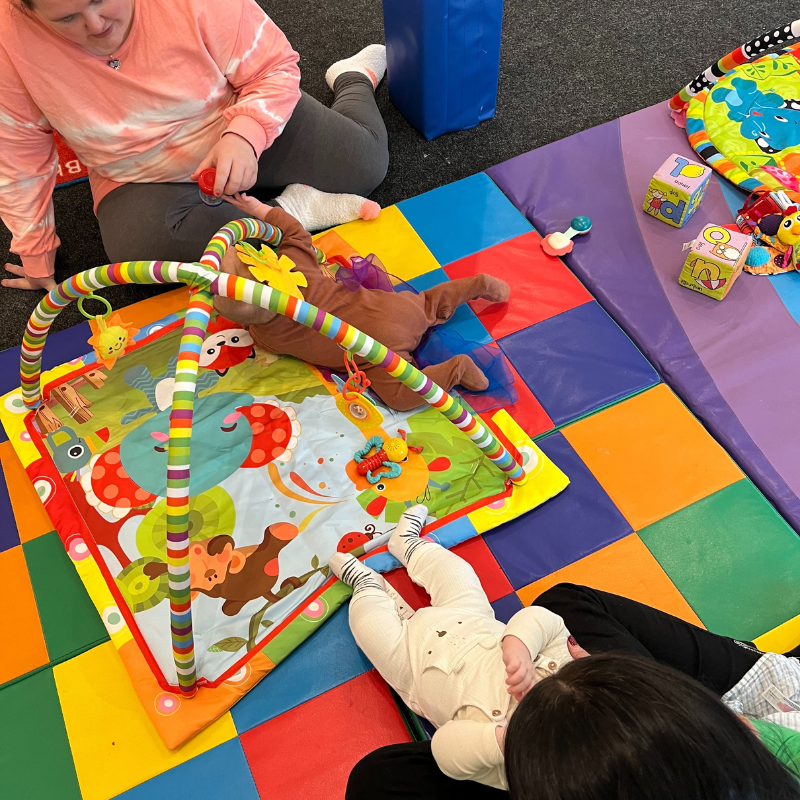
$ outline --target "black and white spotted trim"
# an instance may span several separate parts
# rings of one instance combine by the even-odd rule
[[[740,48],[746,60],[759,56],[772,48],[791,42],[800,37],[800,19],[790,24],[782,26],[751,40]],[[711,87],[727,73],[717,62],[700,74],[687,85],[686,90],[689,95],[694,96]]]

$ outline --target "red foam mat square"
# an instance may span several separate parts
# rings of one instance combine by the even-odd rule
[[[279,798],[285,800],[339,800],[344,797],[347,780],[352,767],[365,755],[377,748],[388,744],[411,741],[386,683],[375,671],[369,671],[241,735],[240,739],[261,798]]]
[[[532,232],[511,239],[447,265],[445,271],[451,279],[471,276],[484,272],[505,280],[511,287],[510,303],[490,304],[485,301],[472,301],[470,306],[495,340],[554,316],[592,299],[588,292],[560,259],[546,255],[541,248],[539,233]]]

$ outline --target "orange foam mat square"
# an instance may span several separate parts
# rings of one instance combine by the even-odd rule
[[[33,485],[10,442],[3,442],[0,446],[0,460],[17,526],[20,541],[24,543],[47,533],[55,529]]]
[[[666,385],[662,384],[564,428],[563,434],[635,530],[639,530],[741,479],[743,474],[727,453],[707,432]]]
[[[49,663],[49,658],[22,546],[17,546],[0,553],[0,639],[0,685]]]
[[[596,589],[620,595],[649,605],[704,628],[698,617],[651,554],[638,535],[632,534],[612,544],[517,591],[518,596],[525,606],[532,604],[538,596],[548,588],[562,582],[586,585]]]
[[[287,800],[340,800],[344,797],[347,779],[352,768],[364,755],[384,745],[410,741],[410,737],[385,682],[375,671],[369,671],[241,735],[240,739],[261,798]]]

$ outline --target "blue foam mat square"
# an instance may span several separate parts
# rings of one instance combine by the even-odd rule
[[[0,465],[0,552],[8,550],[15,546],[20,545],[20,540],[5,478],[1,463]]]
[[[42,356],[42,371],[48,370],[92,351],[92,349],[87,340],[93,335],[88,322],[84,322],[70,328],[48,335],[46,344]],[[20,377],[19,373],[21,348],[17,346],[0,352],[0,395],[20,387]]]
[[[238,800],[261,800],[255,784],[238,736],[117,796],[126,800],[175,800],[182,798],[197,800],[201,798],[234,798]]]
[[[496,619],[507,624],[513,615],[523,609],[523,605],[517,594],[513,592],[491,603],[491,605],[494,610]]]
[[[658,383],[657,373],[628,337],[596,302],[589,302],[500,339],[499,343],[509,360],[558,427]]]
[[[532,227],[488,176],[484,173],[480,173],[399,203],[398,207],[440,264],[444,265],[530,231]]]
[[[372,665],[356,644],[350,631],[348,619],[349,605],[336,612],[313,636],[309,638],[230,710],[237,730],[241,734],[303,703],[372,669]]]
[[[445,323],[436,328],[456,333],[469,342],[485,345],[493,342],[492,337],[472,310],[466,303],[457,308],[452,317]],[[429,272],[408,281],[417,291],[422,292],[450,280],[446,272],[440,268]]]
[[[537,444],[570,479],[570,485],[562,492],[530,512],[483,535],[484,540],[497,560],[515,590],[519,589],[604,547],[634,532],[630,525],[562,434],[557,432],[537,440]]]

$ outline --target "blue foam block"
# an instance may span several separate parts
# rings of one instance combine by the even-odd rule
[[[442,266],[520,235],[530,232],[533,228],[486,174],[480,173],[399,203],[398,207]]]
[[[498,85],[503,8],[503,0],[383,0],[384,28],[388,69],[387,78],[390,100],[411,124],[429,140],[447,132],[471,128],[494,115]]]
[[[511,593],[491,603],[495,613],[495,617],[503,623],[508,623],[512,616],[523,608],[523,604],[516,593]]]
[[[515,590],[519,589],[608,545],[633,533],[632,528],[611,500],[593,475],[561,433],[554,433],[536,441],[538,445],[570,479],[570,485],[558,495],[532,511],[483,535],[484,540],[502,568]]]
[[[372,669],[372,665],[357,646],[349,629],[348,606],[338,611],[311,637],[282,662],[260,683],[230,710],[237,730],[241,734],[303,703]]]
[[[257,790],[238,736],[117,796],[119,800],[175,800],[179,798],[234,798],[238,800],[261,800]]]
[[[503,338],[498,341],[509,360],[558,427],[658,383],[659,377],[653,368],[627,336],[596,302],[589,302]]]

